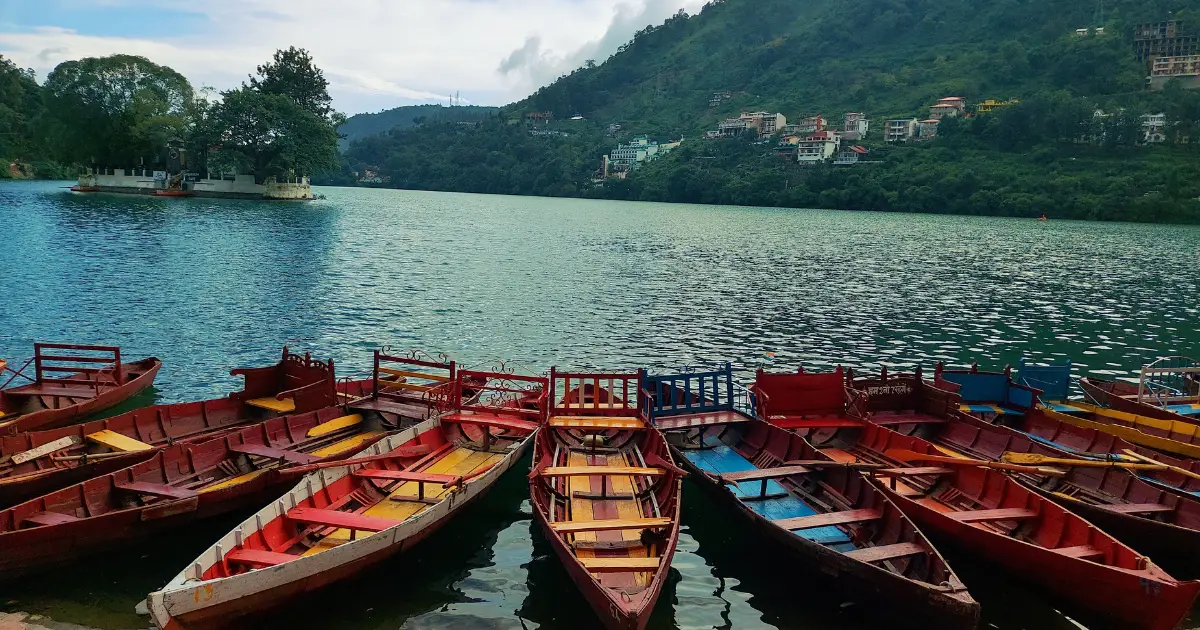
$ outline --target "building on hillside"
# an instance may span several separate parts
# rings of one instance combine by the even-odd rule
[[[844,149],[838,153],[833,163],[836,166],[845,166],[858,164],[863,158],[867,157],[869,150],[864,147],[858,145],[854,145]]]
[[[940,120],[936,119],[929,119],[918,122],[918,138],[922,140],[930,139],[936,136]]]
[[[611,136],[617,135],[623,128],[621,124],[617,123],[612,123],[607,126],[607,134]]]
[[[363,169],[362,177],[358,179],[359,183],[372,184],[379,184],[383,183],[383,179],[379,176],[377,171],[372,169]]]
[[[1075,35],[1081,37],[1085,37],[1093,33],[1097,36],[1103,36],[1105,33],[1105,27],[1096,27],[1094,28],[1079,28],[1075,30]]]
[[[759,133],[760,136],[768,136],[773,135],[787,125],[786,118],[782,113],[763,113],[760,118]]]
[[[548,122],[553,119],[553,113],[549,111],[545,112],[529,112],[525,114],[525,119],[534,122]]]
[[[704,132],[703,138],[707,140],[718,139],[723,137],[721,131],[717,130],[710,130]]]
[[[731,93],[728,91],[717,91],[710,96],[709,103],[709,107],[718,107],[722,102],[731,98]]]
[[[981,114],[984,113],[990,113],[997,109],[1014,105],[1019,104],[1019,100],[1014,98],[1004,101],[997,101],[994,99],[988,99],[976,105],[976,112]]]
[[[841,135],[843,140],[861,141],[867,135],[869,128],[869,121],[865,113],[857,112],[847,112],[844,116]]]
[[[1148,144],[1165,142],[1167,139],[1166,133],[1167,129],[1167,121],[1165,112],[1156,114],[1146,114],[1141,116],[1142,126],[1144,136],[1142,141]]]
[[[776,155],[794,160],[796,153],[797,146],[802,139],[801,137],[794,135],[783,135],[775,149]]]
[[[940,119],[946,117],[956,117],[965,113],[966,107],[965,100],[961,97],[945,97],[940,99],[936,104],[930,107],[930,119]]]
[[[1195,55],[1200,51],[1200,41],[1197,37],[1186,34],[1183,20],[1168,20],[1162,22],[1141,24],[1134,29],[1134,51],[1140,61],[1147,61],[1159,57]]]
[[[840,147],[840,139],[836,133],[827,130],[813,133],[805,137],[797,143],[796,156],[797,163],[809,164],[829,160],[835,155]]]
[[[1151,90],[1162,90],[1168,81],[1177,80],[1181,82],[1184,88],[1193,89],[1200,87],[1200,55],[1188,55],[1186,56],[1162,57],[1157,58],[1152,62],[1149,86]]]
[[[801,119],[796,128],[796,133],[803,135],[807,135],[825,131],[829,125],[827,121],[820,113],[812,116],[807,116]]]
[[[619,164],[635,169],[645,162],[654,160],[658,155],[660,147],[656,141],[650,140],[644,136],[635,137],[629,144],[621,144],[609,154],[609,162],[614,165]]]
[[[718,132],[721,137],[736,137],[746,132],[749,127],[747,121],[741,118],[731,118],[720,121],[718,125]],[[757,127],[753,130],[757,133]]]
[[[910,118],[908,119],[893,119],[887,121],[885,139],[888,142],[900,142],[909,140],[917,134],[918,122],[916,118]]]

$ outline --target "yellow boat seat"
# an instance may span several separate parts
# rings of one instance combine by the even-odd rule
[[[87,439],[93,442],[98,443],[120,452],[132,452],[152,450],[153,446],[135,439],[113,431],[106,429],[94,433],[88,434]]]
[[[252,406],[283,414],[291,413],[295,411],[295,402],[291,399],[287,399],[279,400],[273,397],[265,397],[246,400],[245,403]]]

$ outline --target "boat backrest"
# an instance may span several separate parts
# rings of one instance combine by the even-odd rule
[[[241,391],[230,394],[231,398],[242,401],[251,399],[273,397],[285,392],[294,400],[298,413],[337,403],[333,360],[325,362],[315,360],[308,354],[300,355],[291,352],[284,346],[281,360],[273,366],[258,368],[240,368],[231,370],[230,375],[244,377],[244,385]]]
[[[1071,383],[1071,364],[1069,359],[1064,365],[1057,365],[1039,366],[1026,364],[1023,358],[1019,361],[1016,379],[1018,383],[1041,390],[1043,392],[1042,399],[1049,401],[1065,401],[1069,398]]]
[[[457,376],[457,366],[455,362],[443,356],[433,356],[418,350],[409,350],[405,356],[394,355],[380,350],[375,350],[372,377],[372,398],[385,398],[418,405],[431,406],[431,391],[440,390],[444,399]]]
[[[642,394],[641,384],[644,377],[643,371],[620,373],[599,373],[563,372],[552,366],[550,376],[551,415],[648,416],[648,406]]]
[[[958,388],[958,392],[964,404],[991,403],[1013,406],[1022,409],[1032,408],[1036,403],[1039,390],[1013,382],[1008,372],[983,372],[973,368],[969,370],[945,370],[940,363],[934,379],[956,384]]]
[[[34,343],[34,361],[36,382],[40,384],[78,385],[95,386],[98,382],[110,385],[123,383],[120,347],[71,344]]]
[[[450,393],[454,411],[517,415],[541,422],[545,420],[549,410],[548,399],[549,379],[545,377],[535,377],[485,371],[459,370]]]
[[[834,372],[818,373],[772,374],[759,369],[752,390],[755,394],[757,407],[762,415],[789,415],[844,414],[847,404],[847,395],[843,370],[840,365]]]
[[[731,363],[726,362],[715,370],[697,371],[645,376],[643,382],[644,396],[648,398],[650,418],[674,416],[734,409],[734,389]]]

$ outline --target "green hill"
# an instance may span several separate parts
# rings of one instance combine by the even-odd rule
[[[1136,132],[1140,114],[1167,112],[1175,141],[1200,128],[1200,102],[1196,93],[1171,87],[1161,93],[1144,91],[1146,68],[1133,54],[1133,26],[1144,21],[1200,18],[1200,0],[1105,0],[1101,16],[1096,3],[1063,0],[721,0],[708,3],[697,16],[677,15],[661,25],[645,28],[604,63],[575,71],[485,121],[478,129],[436,123],[362,139],[349,148],[345,168],[374,164],[397,187],[519,194],[576,195],[656,200],[998,214],[1198,221],[1199,171],[1189,145],[1142,147]],[[804,167],[778,159],[769,147],[741,140],[702,141],[703,132],[743,110],[779,111],[791,119],[817,112],[838,123],[844,111],[866,111],[873,121],[873,133],[865,142],[880,163],[849,168]],[[887,117],[926,117],[929,105],[945,95],[970,100],[1020,98],[1021,105],[944,127],[938,138],[917,145],[883,146],[880,128]],[[590,182],[602,155],[637,133],[661,139],[687,138],[680,149],[619,181]],[[1076,36],[1076,28],[1104,26],[1105,35]],[[530,122],[527,113],[553,112],[553,122]],[[1091,115],[1097,109],[1120,113],[1106,122]],[[613,122],[623,126],[616,138],[605,133]],[[727,92],[728,98],[711,107],[711,96]],[[578,113],[584,120],[563,120]]]
[[[417,120],[431,123],[448,122],[470,122],[482,120],[498,108],[493,107],[473,106],[448,107],[438,104],[424,104],[426,105],[403,106],[374,113],[363,113],[350,116],[338,129],[340,135],[345,137],[339,141],[339,148],[345,150],[351,142],[372,135],[383,133],[395,128],[403,129],[415,126]]]

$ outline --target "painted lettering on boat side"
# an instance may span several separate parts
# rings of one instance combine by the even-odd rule
[[[194,591],[194,600],[196,603],[207,602],[213,598],[213,587],[210,583],[196,588]]]
[[[912,392],[912,387],[904,382],[895,384],[878,386],[870,386],[866,388],[867,395],[904,395]]]

